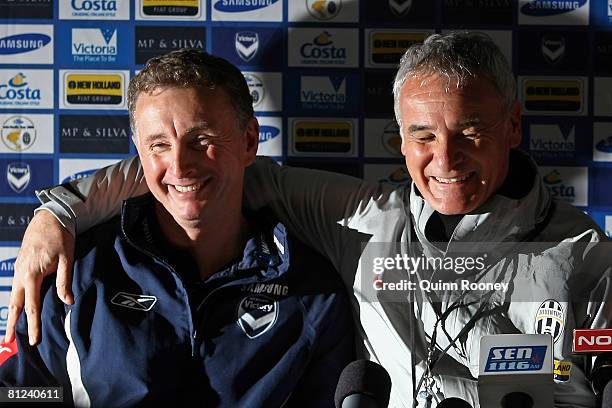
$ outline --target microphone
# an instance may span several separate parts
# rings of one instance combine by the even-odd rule
[[[612,408],[612,369],[612,329],[575,329],[573,340],[573,352],[577,354],[590,354],[597,355],[590,374],[591,384],[598,400],[598,406],[605,408]]]
[[[449,397],[451,398],[446,398],[440,402],[437,406],[437,408],[473,408],[472,405],[463,399],[455,397]]]
[[[335,408],[387,408],[389,402],[391,387],[391,379],[387,371],[381,366],[373,361],[365,360],[358,360],[350,363],[344,368],[339,378],[335,394]]]
[[[553,408],[554,404],[553,399],[553,361],[552,338],[549,334],[504,334],[483,336],[480,341],[478,391],[480,406],[490,408]]]

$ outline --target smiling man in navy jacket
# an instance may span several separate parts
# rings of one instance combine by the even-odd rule
[[[25,317],[19,322],[16,339],[5,346],[11,350],[0,365],[0,384],[21,386],[64,385],[64,400],[79,406],[119,406],[195,402],[203,406],[226,406],[271,407],[285,405],[333,406],[333,392],[342,368],[354,358],[353,333],[347,297],[326,261],[286,233],[284,227],[263,214],[245,214],[242,209],[243,173],[255,158],[259,134],[248,86],[239,70],[224,60],[196,50],[182,50],[152,59],[130,83],[128,104],[134,139],[143,168],[143,174],[151,193],[124,201],[120,216],[77,237],[73,285],[75,304],[67,307],[56,297],[51,279],[45,282],[41,345],[29,347]],[[103,182],[92,188],[105,189]]]

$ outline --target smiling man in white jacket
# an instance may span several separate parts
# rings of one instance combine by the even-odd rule
[[[611,326],[611,250],[604,234],[589,217],[566,203],[553,201],[532,159],[515,149],[520,143],[520,111],[513,74],[499,49],[486,35],[470,33],[434,34],[422,44],[411,47],[403,57],[394,84],[395,112],[402,134],[402,150],[413,183],[407,187],[372,184],[342,175],[280,166],[264,158],[248,170],[244,187],[247,208],[269,207],[296,235],[330,259],[352,292],[364,354],[383,365],[392,377],[391,406],[406,407],[436,405],[444,398],[459,396],[478,408],[477,385],[479,342],[482,335],[510,333],[549,333],[554,339],[554,360],[571,364],[571,369],[556,376],[555,407],[595,407],[595,401],[582,361],[570,355],[573,328],[602,328]],[[52,212],[73,235],[75,226],[81,231],[115,214],[122,199],[145,191],[139,163],[132,159],[102,170],[88,178],[42,192],[43,208]],[[40,277],[55,271],[57,266],[70,264],[72,238],[47,211],[39,211],[28,228],[17,263],[8,334],[25,303],[33,343],[38,337],[38,288]],[[58,294],[70,303],[69,272],[65,266],[58,269]],[[392,261],[406,257],[427,259],[417,270],[408,270],[408,263]],[[484,290],[462,289],[461,280],[484,284]],[[457,259],[472,259],[470,271],[458,270]],[[375,270],[374,259],[390,260],[384,272]],[[422,282],[439,286],[427,291]]]

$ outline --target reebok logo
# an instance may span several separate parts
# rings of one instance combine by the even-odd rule
[[[150,311],[158,299],[155,296],[151,296],[139,294],[131,294],[123,292],[119,292],[111,299],[111,303],[123,307],[143,311]]]

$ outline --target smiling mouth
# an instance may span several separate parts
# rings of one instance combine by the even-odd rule
[[[444,184],[449,184],[460,183],[465,181],[472,177],[475,173],[476,172],[471,172],[467,174],[467,175],[459,177],[450,178],[446,178],[434,176],[431,176],[438,182]]]
[[[179,192],[183,193],[187,192],[196,191],[201,187],[201,183],[195,183],[193,184],[184,186],[178,185],[173,185],[174,189]]]

